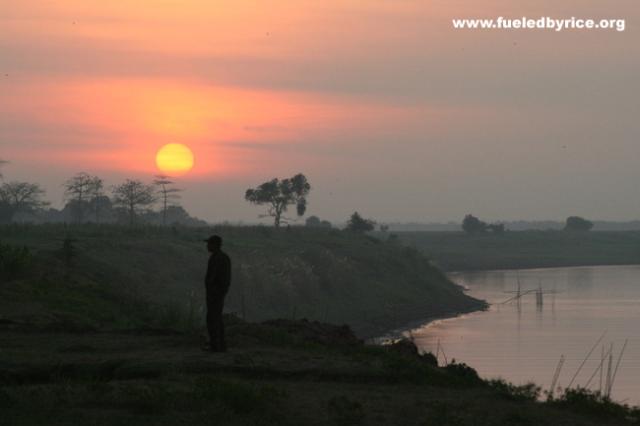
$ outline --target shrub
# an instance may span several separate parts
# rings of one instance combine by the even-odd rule
[[[14,247],[0,243],[0,279],[9,280],[17,278],[26,271],[31,263],[32,256],[29,250],[25,247]]]
[[[533,383],[529,383],[519,386],[507,382],[501,379],[491,380],[488,383],[499,395],[506,399],[516,401],[535,401],[540,397],[541,388]]]
[[[614,402],[597,392],[581,388],[575,389],[568,389],[558,398],[552,401],[552,404],[594,417],[610,419],[616,418],[630,420],[635,424],[640,420],[640,409],[636,408],[630,408],[626,405],[622,405]]]
[[[452,362],[445,367],[444,368],[446,372],[462,380],[465,384],[476,385],[482,383],[482,378],[481,380],[476,370],[464,363],[456,363],[455,359],[453,359]]]
[[[364,420],[365,414],[363,407],[360,403],[345,396],[337,396],[331,398],[328,402],[327,411],[329,419],[332,424],[348,426],[362,424]]]
[[[567,218],[564,230],[567,231],[576,231],[585,232],[590,230],[593,228],[594,224],[590,221],[578,216],[572,216]]]

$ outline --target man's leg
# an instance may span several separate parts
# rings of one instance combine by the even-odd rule
[[[223,306],[224,300],[221,300],[219,312],[218,327],[217,333],[218,341],[218,347],[217,345],[218,350],[225,352],[227,350],[226,346],[225,337],[224,325],[222,313],[223,313]]]
[[[224,337],[224,328],[222,316],[224,298],[215,298],[208,303],[207,319],[207,323],[210,339],[210,347],[212,351],[225,351],[226,349]]]
[[[213,350],[217,350],[217,332],[216,309],[215,304],[213,300],[207,300],[207,314],[206,318],[207,328],[209,336],[209,349]]]

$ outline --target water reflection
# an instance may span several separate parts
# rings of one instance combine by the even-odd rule
[[[626,338],[630,338],[612,392],[612,398],[640,405],[640,337],[636,329],[640,316],[640,266],[615,266],[456,273],[451,275],[452,279],[467,288],[470,295],[487,300],[492,304],[489,310],[429,324],[412,332],[418,346],[425,351],[436,352],[439,344],[449,358],[468,363],[486,377],[502,377],[516,383],[534,381],[548,390],[560,357],[564,354],[565,362],[558,378],[558,386],[567,386],[580,364],[599,337],[607,330],[600,347],[596,348],[577,376],[573,385],[587,385],[596,390],[599,380],[589,378],[600,367],[602,351],[607,351],[611,342],[618,354]]]
[[[567,270],[567,291],[571,294],[576,294],[580,295],[592,290],[593,286],[593,268],[582,267],[584,268],[571,268]]]

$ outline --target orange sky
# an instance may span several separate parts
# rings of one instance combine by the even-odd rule
[[[636,190],[638,147],[638,32],[633,23],[640,15],[634,0],[606,2],[591,0],[549,1],[371,0],[284,0],[275,2],[186,0],[158,1],[0,0],[0,157],[12,161],[3,173],[9,178],[41,181],[55,205],[61,203],[60,182],[78,170],[99,174],[112,184],[128,176],[149,180],[155,172],[155,151],[165,143],[184,143],[194,151],[197,165],[183,180],[186,208],[209,220],[255,220],[257,212],[241,200],[244,189],[276,176],[284,177],[300,171],[308,175],[314,188],[309,211],[336,221],[356,209],[383,220],[453,220],[470,211],[493,219],[562,217],[579,211],[607,218],[636,218],[640,213]],[[487,32],[453,31],[449,20],[461,17],[494,17],[498,16],[623,17],[629,22],[627,32]]]

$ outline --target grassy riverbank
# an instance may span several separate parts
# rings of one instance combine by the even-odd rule
[[[197,334],[179,333],[170,330],[74,333],[31,329],[23,324],[0,323],[0,423],[11,425],[166,425],[187,424],[248,425],[435,425],[445,426],[486,425],[637,425],[638,412],[578,392],[543,404],[536,401],[537,392],[534,386],[516,387],[504,383],[482,381],[470,367],[456,364],[438,366],[431,355],[419,356],[408,342],[389,347],[363,345],[346,328],[302,321],[281,320],[260,324],[250,324],[227,317],[230,353],[212,355],[198,350],[201,339]]]
[[[0,308],[0,425],[165,425],[188,424],[253,425],[548,425],[637,425],[638,412],[587,394],[573,393],[541,404],[535,385],[520,387],[480,379],[474,370],[461,364],[439,365],[431,354],[420,355],[410,341],[386,347],[366,345],[347,327],[292,318],[319,313],[330,321],[353,323],[362,337],[379,329],[368,314],[389,325],[403,320],[400,315],[433,317],[450,311],[481,308],[483,303],[467,297],[415,250],[337,231],[275,230],[260,228],[226,228],[193,230],[131,229],[112,227],[11,227],[1,229]],[[206,258],[200,238],[213,232],[222,233],[235,263],[235,292],[229,296],[230,305],[247,316],[287,318],[258,323],[227,316],[230,353],[212,355],[198,349],[204,341],[200,306],[201,276]],[[401,311],[402,306],[416,306],[419,310]]]
[[[152,315],[144,312],[152,308],[158,326],[184,327],[202,323],[204,291],[202,282],[208,256],[202,239],[212,233],[220,233],[225,239],[225,249],[233,260],[233,281],[225,308],[250,322],[275,318],[302,318],[349,325],[362,337],[374,336],[417,319],[445,316],[484,308],[484,303],[467,296],[416,250],[366,236],[335,230],[318,230],[299,228],[277,230],[265,227],[225,227],[194,229],[130,228],[114,226],[95,226],[65,227],[61,225],[15,226],[0,227],[0,241],[15,247],[26,246],[32,259],[26,274],[0,287],[0,315],[34,323],[59,323],[75,328],[130,327],[139,325]]]
[[[605,265],[640,264],[640,232],[632,231],[610,232],[518,231],[496,235],[492,234],[468,235],[462,232],[397,232],[400,241],[421,251],[437,265],[446,271],[465,270],[517,269],[551,267]]]

